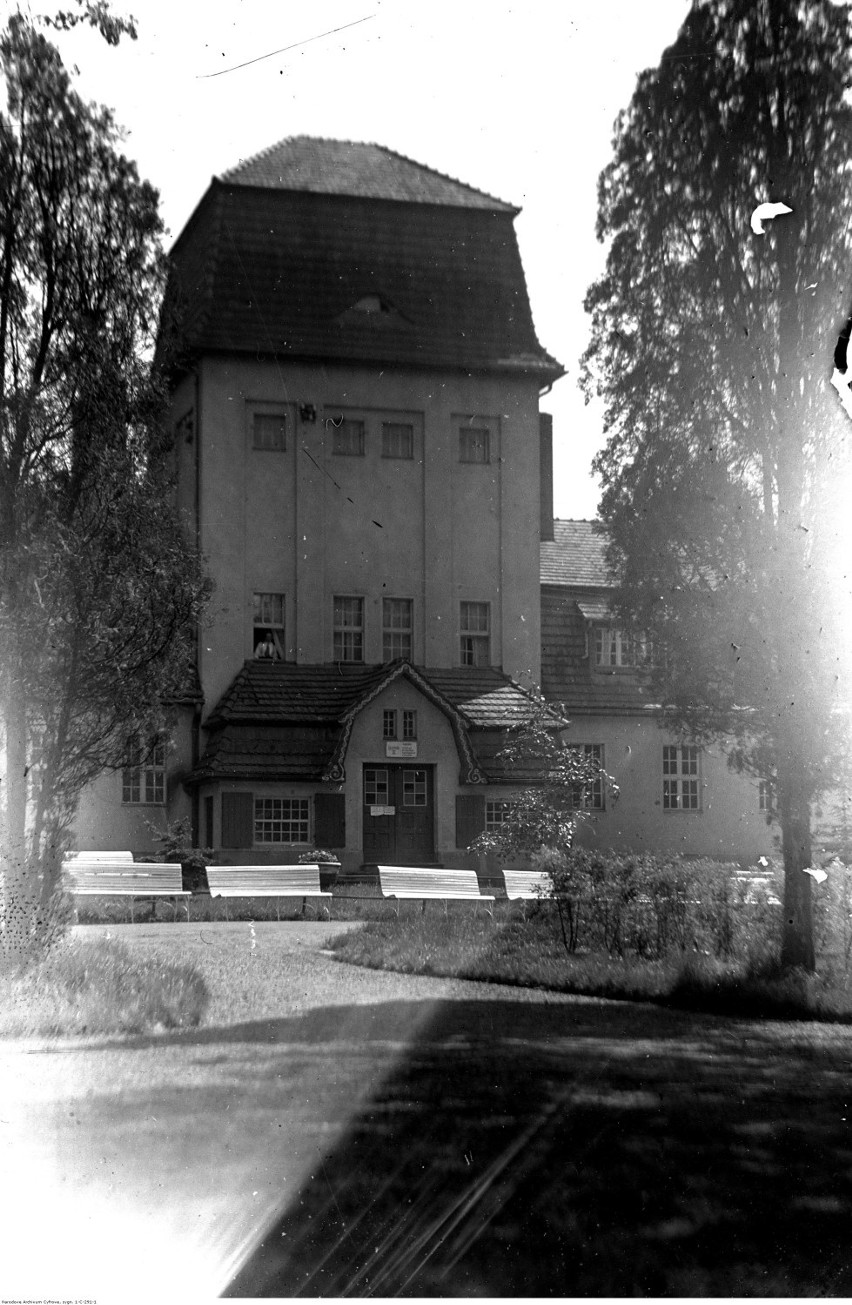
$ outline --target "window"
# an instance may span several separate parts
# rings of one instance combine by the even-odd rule
[[[386,768],[364,767],[364,801],[366,806],[388,806],[389,790],[389,772]]]
[[[122,771],[122,803],[127,804],[163,804],[165,800],[165,742],[160,739],[154,740],[147,749],[143,749],[137,735],[129,742],[126,763]]]
[[[309,811],[310,803],[308,798],[256,798],[254,804],[254,843],[271,843],[292,844],[309,842]]]
[[[344,662],[363,662],[363,599],[354,597],[335,597],[333,616],[333,660]]]
[[[486,464],[490,462],[490,430],[486,427],[470,427],[464,426],[459,428],[459,461],[463,463],[475,463]]]
[[[643,635],[635,636],[627,631],[615,627],[595,626],[594,659],[595,665],[601,667],[632,667],[649,665],[652,659],[652,643]]]
[[[427,806],[426,770],[411,770],[405,769],[403,773],[403,806],[408,807]]]
[[[396,711],[392,709],[385,709],[383,712],[383,739],[390,740],[396,739],[397,735],[396,716]]]
[[[254,412],[252,416],[252,445],[255,450],[266,451],[286,451],[286,418],[284,414]]]
[[[383,661],[389,661],[401,658],[410,659],[412,654],[412,599],[383,598]]]
[[[332,451],[333,455],[352,456],[363,456],[365,451],[365,424],[363,420],[340,416],[328,418],[326,424],[332,428]]]
[[[699,748],[693,745],[663,745],[663,808],[667,810],[699,810]]]
[[[402,736],[403,740],[417,740],[417,711],[412,709],[405,709],[402,714],[403,720],[403,727]]]
[[[253,597],[253,654],[257,659],[283,660],[284,653],[285,607],[285,595],[280,593],[270,593],[254,592]]]
[[[485,667],[490,665],[490,611],[488,602],[461,602],[460,607],[460,657],[462,666]]]
[[[575,807],[587,810],[605,810],[605,801],[603,773],[603,744],[570,744],[577,752],[582,754],[587,770],[587,778],[572,787],[572,802]]]
[[[414,455],[414,427],[411,423],[391,422],[382,422],[382,458],[412,460]]]
[[[485,833],[499,832],[502,827],[509,819],[515,804],[509,801],[487,799],[485,803]]]
[[[758,782],[758,803],[759,811],[768,815],[774,813],[775,809],[774,792],[774,787],[772,779],[762,778]]]

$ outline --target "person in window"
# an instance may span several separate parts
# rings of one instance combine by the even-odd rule
[[[274,639],[271,631],[267,631],[263,641],[259,643],[255,651],[255,659],[277,660],[278,653]]]

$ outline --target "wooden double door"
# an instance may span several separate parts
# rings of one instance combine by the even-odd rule
[[[379,763],[363,765],[363,859],[365,863],[418,864],[434,861],[434,766]]]

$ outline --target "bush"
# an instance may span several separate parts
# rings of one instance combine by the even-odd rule
[[[735,863],[576,848],[562,854],[542,853],[535,861],[552,879],[563,937],[568,952],[597,951],[623,958],[629,956],[658,960],[692,951],[723,958],[765,953],[776,946],[777,913],[767,876],[745,875]]]
[[[9,966],[0,978],[0,1034],[7,1036],[48,1036],[105,1033],[137,1033],[164,1028],[193,1027],[199,1023],[210,997],[204,980],[192,965],[171,962],[159,957],[136,958],[121,944],[111,940],[83,941],[67,939],[38,960],[24,966]]]

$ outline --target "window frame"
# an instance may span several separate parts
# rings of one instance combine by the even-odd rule
[[[311,827],[312,805],[310,796],[293,796],[259,795],[255,794],[253,798],[252,819],[252,845],[261,847],[278,846],[302,846],[311,844]],[[294,826],[299,825],[299,834],[304,830],[304,837],[261,837],[259,831],[262,825],[273,826],[278,825],[283,833],[284,825]],[[259,810],[266,803],[274,809],[269,814],[263,815]],[[299,804],[305,814],[294,815],[292,809],[295,804]],[[286,817],[283,810],[286,803],[290,808],[290,812]],[[275,814],[274,807],[278,803],[279,811]]]
[[[578,810],[593,812],[604,812],[606,808],[606,793],[604,778],[605,745],[601,743],[572,742],[567,743],[567,746],[578,751],[582,750],[584,759],[592,759],[597,765],[598,771],[593,779],[572,786],[572,805]]]
[[[453,427],[456,432],[456,460],[459,465],[487,467],[500,462],[500,450],[499,446],[500,426],[499,417],[482,414],[463,414],[457,413],[452,416]],[[476,441],[469,438],[476,433],[484,434],[485,438],[480,443],[482,457],[477,450]]]
[[[487,600],[459,600],[459,654],[461,666],[484,669],[491,666],[491,642],[492,636],[491,603]],[[469,622],[470,612],[474,607],[484,611],[486,619],[485,629],[475,628],[465,621],[466,614]],[[476,649],[485,647],[485,661],[477,656]],[[465,640],[471,641],[470,648],[466,649]]]
[[[392,461],[414,461],[415,432],[415,425],[413,421],[402,421],[389,419],[385,414],[380,414],[381,432],[381,458]],[[409,431],[408,452],[388,452],[389,440],[385,438],[388,432],[393,431],[398,432],[403,429]]]
[[[486,798],[484,804],[484,833],[489,834],[498,833],[511,817],[518,804],[517,799],[497,798]]]
[[[290,451],[292,442],[291,436],[295,428],[293,405],[288,403],[248,399],[245,403],[245,414],[247,445],[250,452],[259,454],[268,453],[285,454]],[[256,443],[256,432],[255,421],[256,417],[280,419],[283,431],[283,441],[280,445],[266,446]]]
[[[333,609],[332,622],[332,660],[344,664],[364,664],[365,632],[365,601],[363,596],[357,595],[335,594],[332,598]],[[337,607],[339,603],[358,603],[360,624],[356,625],[343,621],[338,622]],[[346,655],[347,636],[353,636],[353,653],[355,649],[355,636],[357,636],[357,655]],[[339,649],[338,642],[338,635],[341,641]]]
[[[411,661],[413,654],[413,644],[414,606],[413,599],[407,598],[382,596],[382,662],[384,663],[400,659]],[[407,604],[408,626],[402,626],[389,623],[389,607],[394,604]],[[389,652],[389,647],[397,636],[407,636],[408,652]]]
[[[664,812],[691,814],[701,811],[701,749],[696,744],[663,744],[662,775],[663,784],[662,797],[662,808]],[[688,784],[690,790],[685,794],[683,786]],[[688,796],[690,800],[685,803],[683,799]]]
[[[367,445],[367,421],[366,414],[352,414],[342,409],[338,409],[335,416],[326,411],[324,418],[326,431],[331,430],[332,436],[330,453],[334,457],[365,457]],[[351,427],[358,427],[358,448],[347,448],[339,446],[338,437],[342,432]]]
[[[417,741],[418,735],[418,714],[416,709],[402,708],[402,730],[401,737],[403,741]]]
[[[255,657],[260,643],[264,642],[265,633],[271,630],[278,660],[284,660],[286,632],[286,594],[282,592],[252,590],[252,656]],[[280,600],[280,622],[274,619],[258,620],[258,600],[260,600],[260,616],[264,614],[263,599]]]
[[[166,750],[168,739],[163,735],[158,735],[149,741],[147,748],[143,749],[138,734],[128,740],[126,761],[122,768],[122,806],[164,806],[166,802]]]
[[[386,741],[389,740],[395,740],[398,738],[397,729],[397,713],[396,709],[384,708],[382,716],[382,739]]]
[[[653,644],[643,633],[636,634],[629,630],[606,622],[595,622],[592,626],[592,637],[590,641],[591,660],[595,670],[605,672],[640,669],[651,666],[653,659]],[[615,660],[611,657],[614,651]]]

